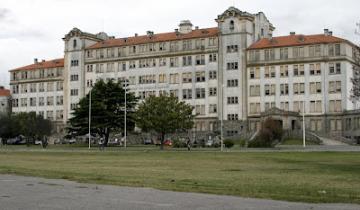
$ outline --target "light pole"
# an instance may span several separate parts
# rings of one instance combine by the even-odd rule
[[[220,136],[221,140],[220,138],[221,148],[221,152],[223,152],[223,139],[224,135],[223,134],[223,129],[224,125],[223,121],[224,115],[223,117],[224,113],[224,103],[222,99],[221,102],[222,100],[221,116],[221,138]],[[224,83],[221,87],[222,98],[224,99]]]
[[[89,140],[88,145],[89,143],[88,147],[90,150],[91,146],[91,91],[92,91],[90,88],[89,95],[89,126],[88,130]]]
[[[127,146],[127,83],[128,85],[127,80],[125,80],[124,88],[125,92],[124,95],[125,101],[124,116],[124,148],[128,147]]]
[[[305,129],[305,99],[303,102],[303,116],[302,114],[303,122],[303,146],[305,149],[306,145],[306,138],[305,134],[306,136]]]

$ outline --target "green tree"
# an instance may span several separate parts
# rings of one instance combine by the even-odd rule
[[[104,137],[104,145],[107,146],[111,132],[123,130],[124,124],[125,91],[122,86],[122,82],[113,82],[111,79],[108,83],[100,79],[94,86],[91,91],[91,133],[98,134],[99,136]],[[81,99],[78,106],[72,113],[73,117],[69,121],[70,126],[68,129],[69,133],[80,136],[88,133],[89,111],[89,93],[83,98]],[[127,127],[130,129],[134,127],[133,112],[135,105],[136,107],[137,99],[133,93],[127,93]]]
[[[36,115],[35,111],[27,113],[23,112],[19,113],[9,116],[2,116],[0,119],[0,137],[6,139],[15,137],[21,135],[25,136],[28,146],[32,142],[37,138],[41,139],[47,136],[51,135],[52,128],[52,124],[50,120],[45,119],[40,115]]]
[[[154,131],[160,136],[161,145],[161,149],[163,149],[163,144],[165,139],[165,135],[177,131],[185,131],[192,128],[194,123],[193,107],[189,105],[184,102],[179,102],[178,97],[167,96],[163,96],[157,97],[151,96],[141,103],[138,108],[136,112],[136,125],[140,128],[145,132]]]

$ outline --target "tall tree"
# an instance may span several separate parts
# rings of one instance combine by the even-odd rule
[[[161,145],[161,149],[163,149],[163,144],[165,139],[165,135],[177,131],[185,131],[192,128],[194,123],[193,107],[189,105],[184,102],[180,102],[177,97],[169,96],[163,96],[157,97],[151,96],[141,103],[138,108],[136,112],[136,125],[140,128],[145,132],[154,131],[160,136]]]
[[[83,135],[88,133],[89,111],[89,98],[91,93],[91,133],[97,134],[102,137],[104,137],[104,145],[107,146],[110,134],[115,131],[123,130],[124,124],[125,91],[122,86],[122,82],[114,82],[111,80],[107,82],[100,80],[94,86],[89,94],[80,100],[78,107],[72,112],[73,117],[69,120],[70,126],[68,129],[69,133],[72,133],[76,135]],[[130,130],[134,126],[134,122],[132,113],[137,102],[137,99],[133,93],[127,93],[127,126]]]

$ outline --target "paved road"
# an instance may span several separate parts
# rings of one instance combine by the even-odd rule
[[[7,175],[0,175],[0,210],[47,210],[51,209],[60,210],[103,210],[101,209],[112,210],[118,209],[125,210],[161,210],[165,209],[178,210],[183,210],[187,209],[196,210],[211,210],[234,209],[260,210],[264,209],[289,210],[306,210],[310,209],[329,210],[351,210],[360,209],[360,205],[340,204],[313,204],[295,203],[267,200],[242,198],[229,196],[222,196],[192,193],[169,192],[145,188],[134,188],[110,186],[87,184],[83,184],[62,180],[57,180],[38,178]]]

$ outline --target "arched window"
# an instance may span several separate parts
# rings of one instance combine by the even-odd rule
[[[264,30],[265,29],[261,28],[261,35],[263,38],[264,34]]]
[[[76,48],[77,46],[77,40],[73,40],[73,48]]]
[[[230,27],[229,25],[230,30],[234,30],[234,21],[232,19],[230,22]]]

